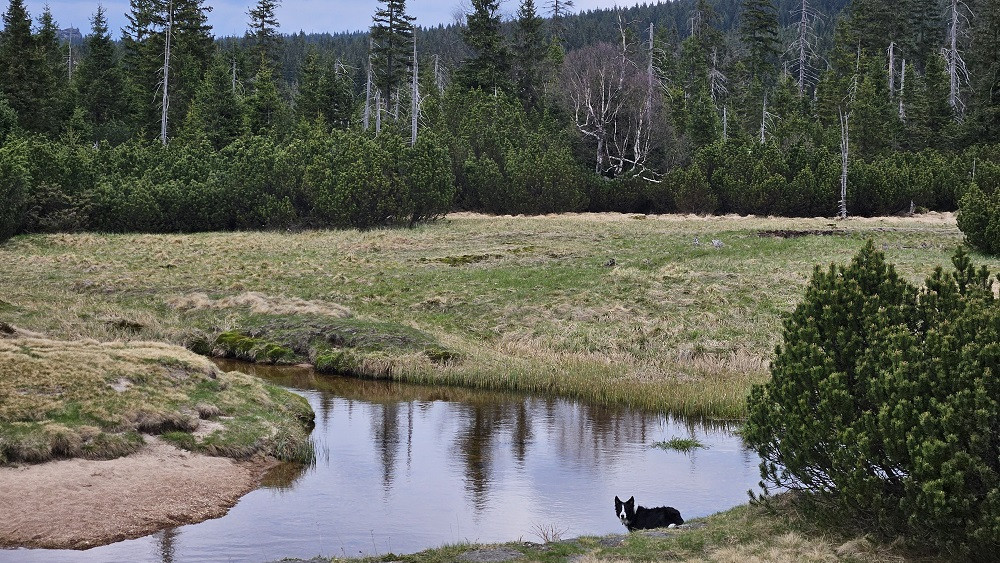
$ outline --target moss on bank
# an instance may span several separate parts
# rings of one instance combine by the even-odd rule
[[[367,378],[392,378],[397,367],[419,357],[437,365],[460,360],[458,353],[443,346],[431,335],[411,327],[393,323],[349,318],[332,318],[328,316],[309,314],[275,315],[256,314],[244,319],[243,323],[247,328],[224,332],[215,338],[211,353],[217,356],[260,363],[285,364],[305,362],[313,364],[318,372]]]
[[[158,434],[186,449],[236,458],[266,455],[289,460],[309,461],[313,454],[307,431],[314,414],[303,398],[239,372],[222,372],[206,359],[177,346],[146,342],[59,341],[7,332],[0,340],[0,464],[46,461],[55,458],[78,457],[108,459],[127,455],[143,447],[142,434]]]

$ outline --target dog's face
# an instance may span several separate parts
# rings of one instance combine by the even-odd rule
[[[620,520],[623,525],[628,526],[635,513],[634,506],[634,496],[623,502],[616,495],[615,500],[615,511]]]

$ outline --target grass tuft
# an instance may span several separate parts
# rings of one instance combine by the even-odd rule
[[[702,449],[706,447],[702,442],[695,438],[689,438],[673,437],[670,439],[665,441],[653,442],[652,447],[661,449],[678,451],[688,453],[696,449]]]

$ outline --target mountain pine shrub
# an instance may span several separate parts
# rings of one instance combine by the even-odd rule
[[[1000,255],[1000,191],[987,193],[980,189],[978,185],[974,183],[966,190],[960,201],[958,220],[958,226],[965,235],[969,244],[988,254]]]
[[[890,536],[902,535],[964,558],[989,559],[1000,546],[1000,379],[1000,310],[987,269],[976,270],[962,248],[953,259],[955,269],[947,274],[939,267],[920,289],[902,279],[870,241],[846,267],[816,268],[804,298],[784,324],[784,343],[777,348],[770,382],[754,387],[748,400],[749,417],[743,436],[760,455],[763,487],[804,491],[811,509],[843,515],[872,530]]]

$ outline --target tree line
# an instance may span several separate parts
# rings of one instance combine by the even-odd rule
[[[0,187],[19,211],[3,227],[7,234],[49,229],[111,228],[92,204],[96,193],[114,183],[141,185],[160,221],[113,227],[168,230],[289,226],[370,226],[414,221],[414,212],[399,210],[334,221],[311,199],[292,195],[285,188],[241,178],[248,149],[267,162],[280,162],[293,147],[351,146],[354,157],[387,180],[395,202],[431,198],[415,216],[429,218],[457,207],[497,213],[540,213],[569,210],[814,215],[899,213],[922,209],[953,210],[966,198],[999,210],[1000,142],[1000,7],[993,1],[911,0],[890,5],[873,0],[694,0],[576,13],[566,0],[520,1],[514,18],[504,21],[498,1],[474,0],[461,22],[420,29],[402,0],[379,0],[368,34],[281,35],[275,0],[261,0],[249,7],[245,36],[214,38],[204,0],[131,0],[127,23],[116,40],[99,5],[82,44],[62,40],[53,15],[47,8],[33,26],[21,0],[10,0],[0,35]],[[292,211],[240,222],[166,220],[171,205],[156,185],[179,181],[193,199],[215,178],[259,187],[253,198]],[[426,164],[450,182],[418,187],[393,168],[418,142],[441,161]],[[120,152],[148,165],[123,173],[104,166]],[[350,191],[351,173],[331,168],[326,190]],[[78,168],[97,167],[89,174],[74,174],[39,155],[57,153]],[[219,194],[235,193],[223,182],[211,186]],[[17,220],[50,214],[51,221]],[[299,182],[319,181],[303,173]]]

